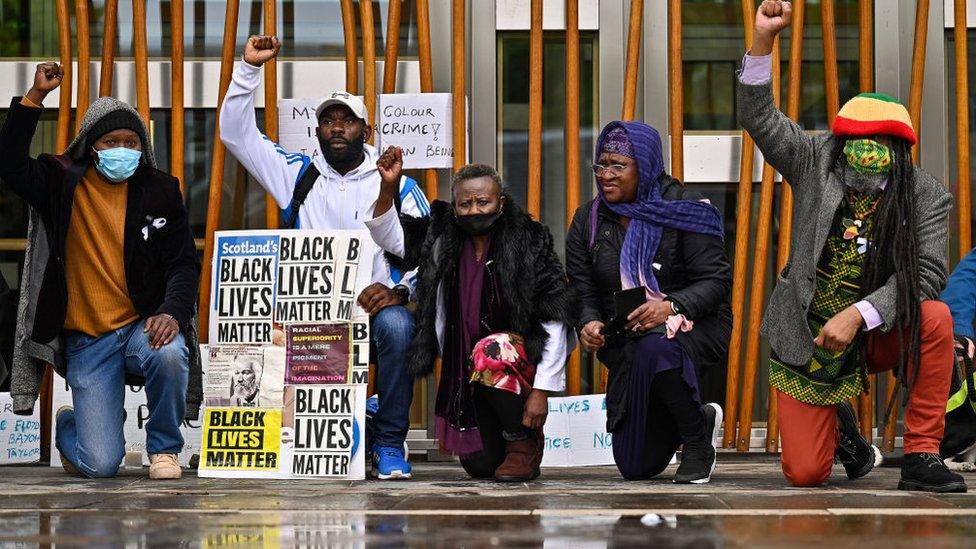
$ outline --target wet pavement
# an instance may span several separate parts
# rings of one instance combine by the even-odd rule
[[[607,547],[645,545],[668,547],[925,547],[976,547],[976,494],[931,495],[896,491],[898,468],[880,468],[864,479],[849,482],[837,466],[828,487],[817,489],[789,489],[783,480],[777,462],[765,456],[724,456],[710,485],[673,485],[673,465],[658,481],[622,482],[613,467],[546,469],[538,482],[504,485],[467,479],[458,466],[448,463],[416,463],[414,480],[395,482],[278,481],[202,479],[190,473],[179,481],[149,481],[144,470],[125,470],[118,478],[96,481],[69,476],[57,469],[42,467],[0,467],[0,545],[23,547],[345,547],[496,546]],[[966,478],[976,487],[976,474]]]

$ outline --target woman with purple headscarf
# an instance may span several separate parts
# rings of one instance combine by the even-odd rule
[[[681,463],[673,479],[677,483],[708,483],[715,466],[715,434],[722,421],[722,408],[716,403],[702,404],[701,380],[711,372],[724,370],[732,322],[730,305],[731,271],[724,247],[722,221],[716,208],[664,172],[660,136],[654,128],[639,122],[611,122],[600,133],[593,167],[599,196],[576,211],[566,242],[567,273],[578,304],[576,327],[585,350],[596,353],[610,371],[607,392],[607,429],[614,435],[613,452],[618,468],[626,480],[648,479],[664,471],[678,447],[683,445]],[[619,302],[627,302],[619,292],[643,287],[642,303],[623,318],[614,318]]]

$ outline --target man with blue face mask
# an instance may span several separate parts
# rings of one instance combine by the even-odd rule
[[[65,470],[92,478],[115,476],[126,450],[123,434],[125,385],[145,384],[149,415],[146,427],[151,479],[173,479],[182,476],[177,456],[184,446],[180,426],[185,416],[196,417],[200,399],[186,398],[191,375],[187,340],[194,339],[192,326],[200,266],[177,179],[158,170],[143,120],[131,106],[111,98],[99,98],[86,112],[77,137],[63,154],[29,157],[29,149],[46,95],[59,86],[64,72],[57,63],[41,63],[37,68],[32,89],[22,98],[14,98],[0,134],[0,147],[5,153],[0,179],[33,208],[18,322],[20,352],[13,364],[11,391],[16,413],[30,413],[38,394],[43,363],[51,363],[72,389],[73,406],[60,409],[56,417],[56,442]],[[199,386],[199,371],[193,371],[194,385]]]

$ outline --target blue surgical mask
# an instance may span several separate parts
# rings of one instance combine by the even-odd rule
[[[124,147],[116,147],[97,151],[97,158],[96,167],[101,174],[112,182],[121,182],[131,177],[138,167],[142,155],[142,151],[132,149]]]

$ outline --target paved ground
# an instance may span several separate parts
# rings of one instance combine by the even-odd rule
[[[201,479],[190,473],[178,482],[149,481],[144,471],[126,471],[117,479],[94,481],[68,476],[56,469],[37,467],[0,467],[0,546],[169,547],[255,546],[260,547],[378,546],[501,546],[598,547],[643,545],[689,547],[897,547],[976,547],[976,494],[932,495],[895,491],[899,470],[881,467],[864,479],[850,483],[837,466],[828,488],[795,490],[784,485],[777,463],[766,456],[724,456],[710,485],[673,485],[673,466],[657,481],[623,482],[611,467],[547,469],[536,483],[509,485],[472,481],[454,464],[416,463],[414,480],[402,482],[328,482]],[[967,479],[976,487],[976,474]]]

